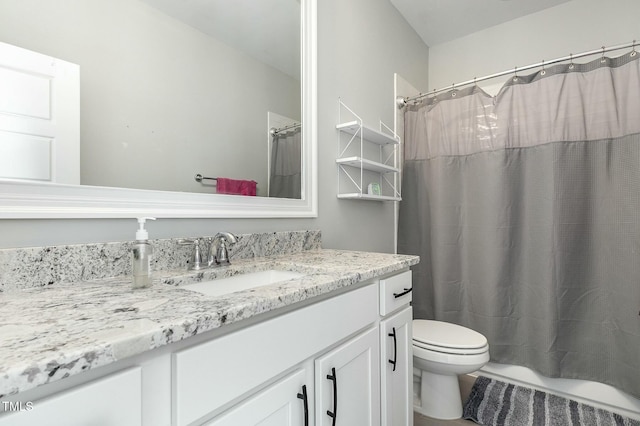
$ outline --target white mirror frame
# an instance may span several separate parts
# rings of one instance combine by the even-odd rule
[[[302,199],[270,198],[144,190],[29,182],[5,179],[0,181],[0,218],[116,218],[148,216],[170,218],[274,218],[317,217],[317,21],[317,0],[301,0],[302,100],[303,173],[301,177]]]

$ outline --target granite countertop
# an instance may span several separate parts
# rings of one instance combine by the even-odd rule
[[[151,288],[132,290],[129,276],[36,288],[0,294],[0,397],[20,392],[166,345],[186,338],[346,287],[371,278],[400,270],[418,263],[418,256],[399,255],[320,249],[284,256],[276,256],[237,261],[228,266],[196,272],[178,271],[158,273]],[[267,269],[289,270],[307,274],[303,277],[250,290],[214,297],[179,288],[183,284]]]

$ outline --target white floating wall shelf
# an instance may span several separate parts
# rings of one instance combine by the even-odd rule
[[[336,126],[338,133],[338,157],[336,161],[338,168],[338,199],[353,199],[377,201],[401,201],[401,196],[398,187],[400,168],[399,169],[398,148],[401,140],[390,128],[380,121],[379,130],[364,125],[361,118],[339,99],[339,122]],[[369,183],[380,188],[380,194],[368,192]],[[347,121],[341,121],[342,112],[348,112],[354,119]],[[346,135],[352,135],[349,139]]]

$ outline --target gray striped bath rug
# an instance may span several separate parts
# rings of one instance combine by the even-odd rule
[[[521,426],[525,425],[546,426],[596,426],[640,426],[640,421],[627,418],[617,414],[558,396],[521,386],[506,383],[485,377],[479,376],[472,388],[470,395],[464,406],[463,417],[484,426]]]

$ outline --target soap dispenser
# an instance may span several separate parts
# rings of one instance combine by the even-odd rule
[[[132,274],[133,272],[132,283],[134,289],[141,288],[146,288],[151,286],[151,260],[153,252],[153,248],[148,239],[148,231],[144,228],[146,220],[156,220],[155,218],[149,217],[137,218],[139,228],[136,233],[136,240],[133,245],[131,257],[132,259]]]

